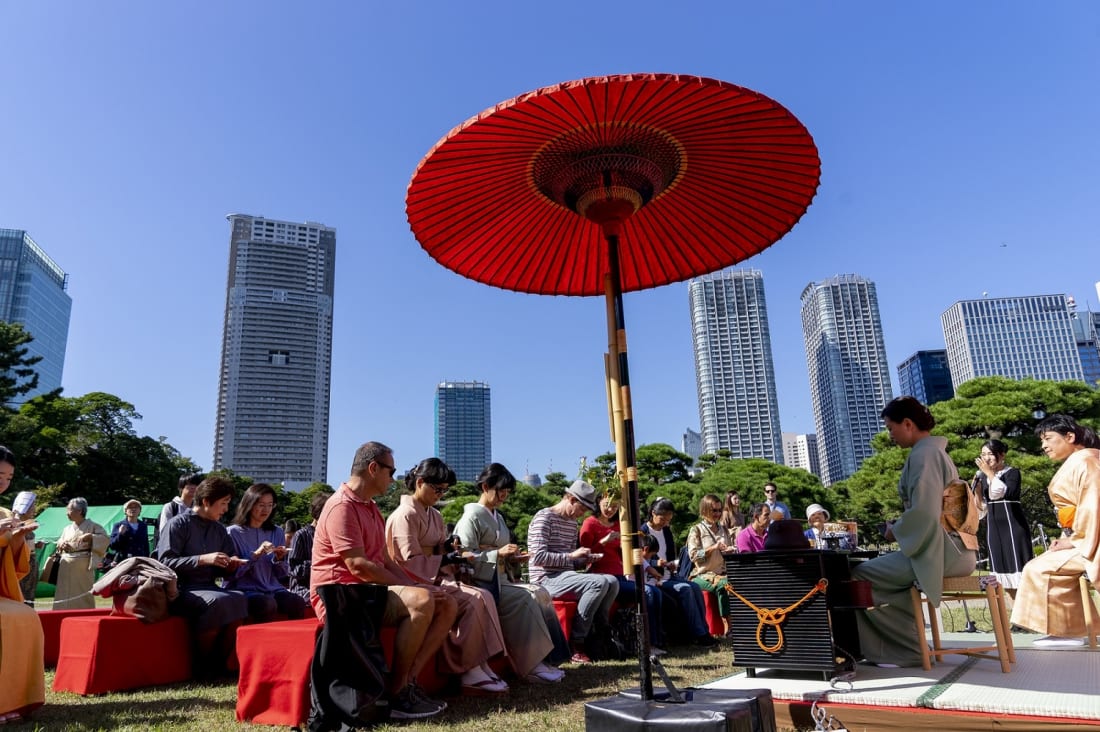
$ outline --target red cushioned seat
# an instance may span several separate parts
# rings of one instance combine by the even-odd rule
[[[553,606],[566,639],[572,639],[571,632],[572,623],[577,611],[578,604],[576,600],[570,599],[553,599]]]
[[[172,617],[159,623],[145,624],[131,616],[67,617],[61,624],[59,655],[53,685],[53,691],[68,691],[83,695],[103,693],[187,681],[191,676],[191,630],[184,618]]]
[[[94,609],[64,610],[46,610],[38,612],[44,635],[44,665],[50,667],[57,665],[60,644],[61,623],[65,618],[74,617],[102,616],[110,614],[111,608],[96,608]]]
[[[310,707],[310,670],[317,634],[323,625],[315,618],[241,626],[237,631],[236,651],[240,666],[236,720],[262,724],[296,727],[307,721]]]
[[[711,635],[720,636],[725,633],[725,629],[722,616],[719,610],[717,597],[713,591],[702,590],[705,607],[706,624]]]

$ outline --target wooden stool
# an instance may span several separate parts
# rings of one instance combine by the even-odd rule
[[[922,665],[925,671],[931,670],[933,660],[945,655],[954,654],[988,658],[997,658],[1000,662],[1002,672],[1007,673],[1011,671],[1011,663],[1015,663],[1015,655],[1010,633],[1009,617],[1005,606],[1003,588],[994,581],[987,584],[983,590],[978,576],[950,577],[944,579],[942,600],[986,600],[992,622],[996,645],[958,648],[942,648],[939,625],[934,609],[930,607],[929,620],[931,628],[933,645],[930,650],[924,641],[923,605],[927,600],[916,586],[910,588],[918,638],[921,638]]]
[[[1079,578],[1079,584],[1084,614],[1084,621],[1089,648],[1093,649],[1097,648],[1097,635],[1098,629],[1094,626],[1093,622],[1095,607],[1091,595],[1091,589],[1090,582],[1086,574],[1082,574]]]

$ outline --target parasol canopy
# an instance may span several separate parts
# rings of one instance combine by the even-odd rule
[[[608,226],[622,239],[619,248],[621,291],[636,291],[680,281],[731,266],[763,250],[787,233],[807,210],[819,182],[821,160],[808,130],[783,106],[760,93],[716,79],[669,74],[636,74],[587,78],[542,88],[496,105],[451,130],[420,162],[409,185],[406,200],[409,223],[422,247],[442,265],[476,282],[527,293],[584,296],[603,294],[609,269]]]

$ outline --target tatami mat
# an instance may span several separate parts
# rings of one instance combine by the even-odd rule
[[[769,688],[775,699],[796,702],[826,701],[831,703],[900,708],[918,708],[957,712],[1044,717],[1062,719],[1100,720],[1100,653],[1086,648],[1057,650],[1033,648],[1030,644],[1035,636],[1014,634],[1017,660],[1010,674],[1001,673],[998,661],[948,655],[928,673],[919,668],[886,669],[860,664],[848,680],[824,681],[820,673],[758,669],[755,679],[742,673],[708,684],[712,688]],[[984,644],[983,634],[949,634],[944,636],[944,646]]]

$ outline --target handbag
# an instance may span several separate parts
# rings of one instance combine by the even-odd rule
[[[40,574],[40,581],[52,585],[56,585],[60,566],[61,554],[61,550],[57,550],[46,559]]]

